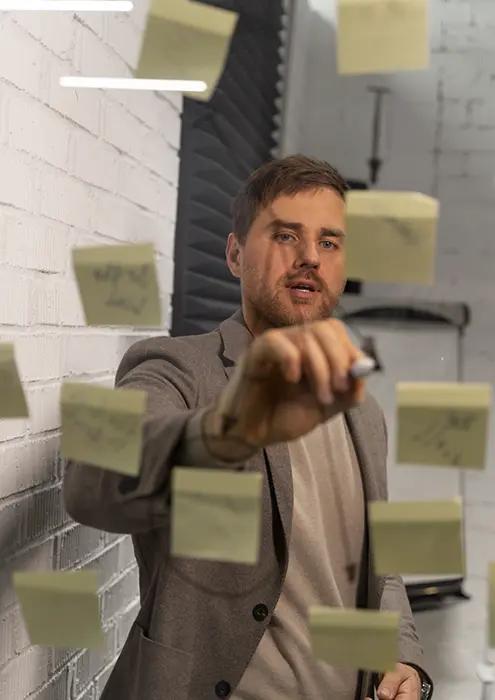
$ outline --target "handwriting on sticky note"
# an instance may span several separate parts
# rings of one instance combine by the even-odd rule
[[[397,384],[398,427],[397,434],[397,462],[406,463],[481,469],[485,467],[489,410],[491,402],[491,386],[486,384],[426,383],[405,383]]]
[[[73,254],[73,263],[85,314],[88,325],[114,325],[155,326],[161,325],[161,313],[157,278],[152,245],[116,245],[74,249]]]
[[[100,646],[103,640],[103,636],[101,628],[97,595],[98,577],[95,571],[18,571],[13,573],[13,584],[18,598],[29,635],[32,644],[62,647],[84,648]]]
[[[62,453],[67,458],[130,475],[137,475],[139,471],[142,443],[142,427],[146,402],[146,392],[128,389],[111,389],[79,383],[64,383],[62,387],[61,403],[62,407]]]
[[[0,343],[0,418],[20,418],[28,416],[28,410],[25,396],[16,365],[14,347],[12,343]]]
[[[394,612],[335,608],[323,606],[312,606],[309,610],[309,627],[312,650],[316,657],[334,666],[385,672],[394,668],[398,657],[398,638],[399,614]]]
[[[260,473],[242,473],[225,470],[197,469],[186,467],[175,467],[172,476],[173,507],[172,512],[172,554],[176,556],[251,564],[255,564],[258,558],[261,522],[261,499],[262,477]]]

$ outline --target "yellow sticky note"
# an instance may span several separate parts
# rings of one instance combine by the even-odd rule
[[[460,500],[442,501],[373,502],[368,505],[372,546],[375,568],[377,575],[400,574],[432,574],[436,575],[449,574],[463,574],[465,568],[462,541],[462,504]]]
[[[421,193],[409,192],[375,191],[351,191],[347,196],[346,235],[346,271],[349,278],[372,282],[431,284],[434,278],[435,260],[439,207],[438,201]]]
[[[28,410],[25,396],[19,376],[15,360],[15,356],[14,345],[10,343],[0,343],[0,418],[15,418],[28,417]]]
[[[312,650],[316,657],[334,666],[344,667],[375,672],[384,672],[394,669],[398,658],[398,639],[399,613],[392,612],[335,608],[323,606],[312,606],[309,610],[309,627]]]
[[[224,68],[238,16],[236,13],[189,0],[153,0],[148,18],[136,77],[153,79],[197,80],[206,82],[207,90],[201,93],[191,93],[190,96],[201,100],[208,100],[213,93]]]
[[[338,70],[339,74],[364,74],[426,69],[429,64],[428,0],[338,0],[338,19],[337,54]]]
[[[136,476],[139,472],[142,446],[142,427],[147,396],[146,392],[132,389],[112,389],[80,383],[67,382],[62,385],[61,399],[62,429],[61,451],[65,458],[90,464],[128,475]]]
[[[495,648],[495,562],[491,562],[489,565],[488,582],[488,598],[489,618],[488,637],[489,639],[488,644],[489,648]]]
[[[18,598],[29,635],[32,644],[60,647],[87,648],[101,645],[103,641],[97,595],[98,582],[96,571],[33,571],[29,572],[13,572],[13,584]]]
[[[172,516],[172,542],[171,551],[173,556],[250,564],[254,564],[258,561],[261,527],[261,505],[262,477],[261,473],[242,473],[224,470],[175,467],[172,476],[173,507]]]
[[[410,464],[484,469],[486,460],[488,421],[492,398],[490,385],[478,383],[408,382],[401,382],[396,385],[397,405],[397,462]]]
[[[151,327],[162,325],[159,292],[153,246],[149,244],[132,244],[130,245],[112,245],[81,248],[73,250],[73,263],[87,325],[125,325]]]

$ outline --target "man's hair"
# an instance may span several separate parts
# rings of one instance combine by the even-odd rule
[[[334,189],[345,201],[345,193],[349,189],[347,183],[337,170],[325,161],[301,155],[292,155],[284,158],[271,160],[254,171],[243,185],[234,200],[232,208],[233,229],[240,243],[244,243],[251,225],[261,209],[269,205],[280,195],[293,195],[306,190],[325,188]]]

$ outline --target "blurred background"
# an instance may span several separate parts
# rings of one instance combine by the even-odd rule
[[[138,60],[148,9],[148,0],[137,0],[130,14],[0,12],[0,340],[13,341],[32,419],[0,421],[0,697],[11,700],[97,700],[137,610],[137,570],[130,539],[78,526],[66,515],[61,498],[59,389],[62,379],[81,378],[111,386],[117,363],[128,346],[143,336],[143,332],[86,327],[70,262],[70,250],[77,245],[152,241],[157,251],[166,332],[175,335],[207,331],[230,314],[238,304],[239,289],[224,265],[224,246],[230,227],[230,203],[240,184],[253,169],[271,157],[299,152],[330,160],[355,187],[418,191],[439,198],[441,206],[436,282],[430,287],[349,282],[341,312],[354,329],[374,338],[385,369],[373,386],[387,416],[391,438],[390,486],[393,499],[464,497],[467,578],[439,583],[431,602],[424,587],[411,582],[409,588],[438,700],[465,700],[483,697],[476,665],[486,658],[486,562],[495,559],[495,484],[492,429],[487,472],[473,473],[424,468],[414,473],[393,463],[393,389],[396,379],[495,381],[495,287],[495,2],[491,0],[431,0],[431,64],[429,70],[386,75],[338,76],[335,66],[335,0],[204,0],[207,4],[237,11],[240,16],[223,76],[210,102],[203,103],[172,93],[64,89],[58,85],[60,75],[130,76]],[[61,651],[30,645],[10,581],[11,569],[98,567],[102,572],[101,602],[106,641],[103,651]]]

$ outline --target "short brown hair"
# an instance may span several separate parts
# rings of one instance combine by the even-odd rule
[[[305,190],[324,188],[330,188],[335,191],[344,199],[348,186],[345,180],[335,168],[325,161],[298,154],[279,159],[269,161],[254,171],[243,185],[234,200],[232,208],[233,230],[241,244],[245,241],[249,230],[260,209],[268,205],[281,195],[292,195]]]

